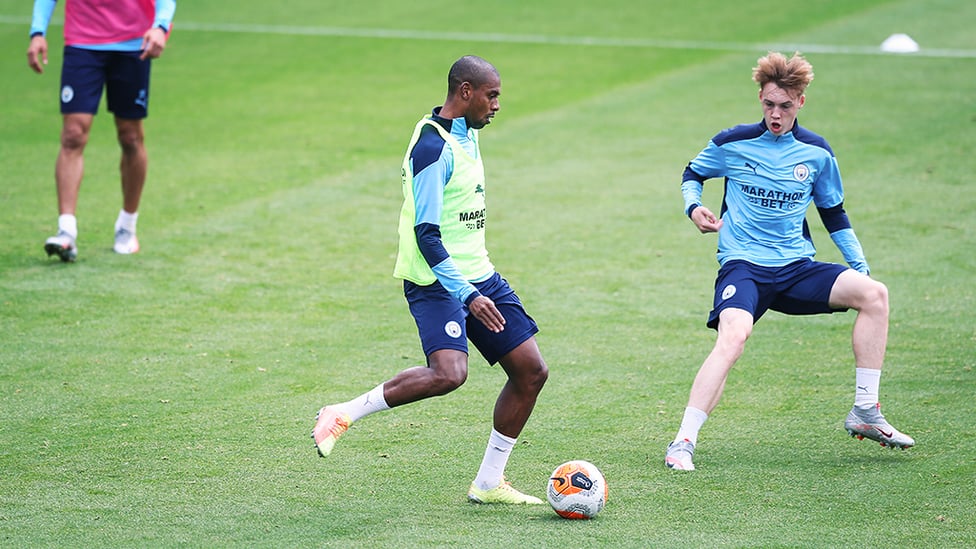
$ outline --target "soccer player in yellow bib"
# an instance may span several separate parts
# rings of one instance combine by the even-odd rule
[[[402,166],[403,203],[399,226],[399,248],[394,275],[403,280],[405,296],[417,325],[427,364],[403,371],[369,391],[349,401],[322,407],[312,434],[318,453],[324,457],[332,451],[337,438],[347,431],[351,424],[367,415],[420,400],[449,393],[465,383],[468,372],[468,339],[490,364],[499,363],[508,378],[494,406],[493,423],[483,461],[466,495],[475,503],[543,504],[539,498],[519,492],[506,481],[504,471],[510,455],[549,374],[535,339],[538,328],[507,281],[495,271],[485,246],[486,209],[484,172],[479,145],[479,130],[490,123],[500,107],[501,81],[498,71],[487,61],[474,55],[458,59],[449,70],[447,100],[416,124]]]

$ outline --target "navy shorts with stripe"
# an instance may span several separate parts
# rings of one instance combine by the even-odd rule
[[[61,79],[61,114],[82,113],[97,114],[103,90],[105,90],[108,110],[123,119],[145,119],[148,113],[150,70],[150,60],[139,60],[140,52],[92,50],[68,46],[64,50]]]
[[[452,349],[468,353],[468,339],[472,342],[489,364],[494,364],[539,331],[537,324],[527,313],[518,297],[503,277],[495,272],[488,280],[474,284],[480,293],[493,300],[496,306],[506,321],[505,328],[499,333],[490,332],[478,319],[471,315],[466,307],[447,292],[439,282],[426,286],[422,286],[404,280],[404,293],[417,326],[423,350],[427,357],[437,350]]]
[[[789,315],[802,315],[825,314],[848,310],[844,308],[837,309],[829,307],[829,296],[836,279],[847,267],[839,264],[819,262],[808,259],[804,259],[779,267],[764,267],[742,260],[730,260],[721,267],[716,278],[713,306],[706,326],[717,329],[720,312],[731,307],[745,310],[752,313],[755,323],[769,309]]]

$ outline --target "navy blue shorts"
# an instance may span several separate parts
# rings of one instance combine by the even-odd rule
[[[806,315],[832,313],[847,310],[846,308],[834,309],[829,306],[829,297],[836,278],[848,268],[839,264],[819,262],[808,259],[803,259],[781,267],[764,267],[741,260],[731,260],[720,268],[716,279],[713,307],[706,326],[717,329],[720,313],[727,308],[734,307],[752,313],[755,323],[768,309],[791,315]]]
[[[490,332],[479,320],[469,313],[467,308],[447,292],[438,281],[426,287],[404,280],[404,293],[418,328],[423,351],[427,357],[437,350],[452,349],[468,353],[467,340],[471,341],[489,364],[494,364],[539,331],[536,323],[527,313],[515,292],[498,273],[494,273],[488,280],[474,284],[481,294],[493,300],[496,306],[506,321],[505,328],[499,333]]]
[[[61,114],[82,113],[96,114],[104,88],[106,92],[108,110],[123,119],[145,119],[148,113],[150,70],[150,60],[139,60],[140,52],[98,51],[68,46],[64,48],[64,56],[61,78]]]

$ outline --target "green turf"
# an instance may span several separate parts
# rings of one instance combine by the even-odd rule
[[[24,60],[30,3],[0,0],[0,236],[0,547],[377,547],[732,547],[863,546],[974,547],[976,439],[973,432],[976,350],[972,173],[976,146],[976,5],[966,1],[758,2],[506,1],[468,6],[446,1],[350,3],[181,2],[166,56],[155,65],[148,136],[151,164],[139,225],[142,253],[126,258],[111,253],[112,224],[119,207],[118,154],[108,115],[96,117],[79,207],[80,261],[69,266],[45,257],[41,245],[55,228],[53,165],[57,151],[60,27],[52,27],[49,73],[32,75]],[[919,441],[909,452],[894,452],[848,438],[841,427],[852,396],[851,314],[806,318],[769,315],[761,321],[702,435],[694,474],[676,474],[662,466],[663,450],[678,425],[693,375],[714,338],[703,326],[715,273],[714,236],[701,236],[681,213],[680,171],[717,130],[761,117],[749,71],[766,44],[874,47],[894,32],[907,32],[925,48],[970,52],[960,58],[809,53],[817,73],[799,120],[830,140],[844,171],[848,210],[876,276],[890,288],[892,309],[889,351],[881,394],[889,420]],[[547,474],[562,461],[585,458],[601,467],[611,488],[609,506],[593,522],[564,521],[545,508],[469,506],[463,496],[481,458],[502,373],[474,357],[468,383],[454,393],[357,422],[327,461],[317,458],[307,435],[319,406],[359,394],[423,358],[393,271],[401,157],[415,119],[443,100],[447,67],[465,52],[489,57],[503,73],[502,112],[482,136],[488,175],[491,255],[541,326],[540,343],[552,374],[507,470],[514,485],[541,496]],[[452,40],[336,36],[323,29],[469,32]],[[811,222],[822,260],[841,260],[815,215]],[[717,208],[721,183],[706,187],[706,200]],[[581,39],[630,41],[631,45],[588,45]],[[197,30],[242,25],[237,32]]]

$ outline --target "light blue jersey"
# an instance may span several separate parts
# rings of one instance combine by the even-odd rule
[[[815,250],[806,221],[806,213],[811,201],[815,204],[827,230],[851,267],[862,272],[869,272],[863,253],[843,208],[844,195],[838,164],[827,142],[820,136],[796,124],[792,130],[778,137],[767,129],[764,122],[732,127],[717,134],[685,169],[682,186],[686,214],[700,204],[704,181],[715,177],[725,177],[725,191],[721,212],[723,226],[719,232],[717,257],[720,264],[738,259],[762,266],[779,267],[800,259],[814,257]]]

